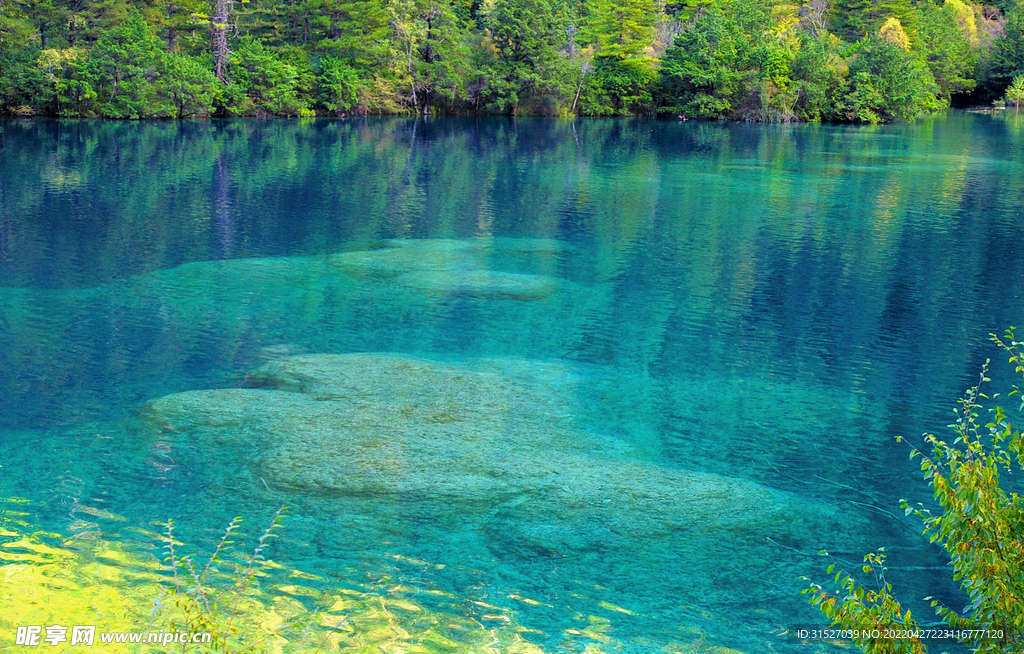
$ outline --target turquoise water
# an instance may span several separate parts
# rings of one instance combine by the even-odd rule
[[[470,616],[510,652],[508,629],[546,652],[711,652],[716,645],[746,652],[832,651],[833,644],[798,642],[792,628],[824,623],[799,595],[801,574],[824,580],[823,547],[849,562],[882,545],[890,548],[891,580],[918,614],[925,594],[963,605],[940,557],[898,509],[899,498],[928,496],[897,437],[944,429],[957,397],[991,356],[996,384],[1009,382],[1009,370],[986,336],[1021,321],[1024,119],[955,113],[910,125],[867,128],[627,121],[403,120],[113,123],[9,120],[0,122],[0,492],[24,523],[70,540],[104,538],[159,564],[153,524],[173,517],[183,541],[203,549],[240,513],[256,532],[282,503],[291,507],[270,554],[325,587],[366,588],[386,573],[395,581],[389,592],[446,615]]]

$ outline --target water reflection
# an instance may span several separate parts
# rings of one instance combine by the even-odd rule
[[[646,557],[601,514],[543,519],[516,506],[490,506],[487,520],[465,519],[400,501],[348,499],[331,509],[307,497],[270,497],[259,467],[244,450],[210,464],[207,441],[132,426],[140,404],[175,392],[244,386],[247,373],[271,361],[305,353],[391,352],[464,363],[488,357],[551,362],[603,371],[571,404],[581,432],[617,438],[629,446],[631,465],[736,478],[840,507],[872,523],[859,546],[898,542],[907,546],[903,567],[928,567],[936,559],[905,524],[883,513],[903,495],[926,496],[891,436],[941,429],[956,396],[993,352],[984,339],[1021,317],[1020,207],[1024,199],[1021,122],[1017,117],[953,114],[911,125],[869,128],[621,121],[471,120],[235,121],[127,123],[4,120],[0,127],[0,456],[23,467],[0,480],[0,491],[64,506],[49,490],[76,480],[75,502],[125,516],[139,525],[171,515],[206,539],[242,504],[259,510],[281,499],[301,504],[292,557],[353,572],[360,557],[426,559],[448,567],[417,578],[446,592],[541,598],[524,619],[544,646],[572,650],[568,608],[577,604],[615,621],[615,637],[664,647],[681,635],[654,626],[680,619],[731,646],[764,644],[786,614],[801,615],[794,570],[817,568],[791,550],[725,545],[737,565],[697,579],[662,538]],[[731,642],[728,615],[758,615],[744,593],[779,609]],[[925,593],[953,595],[949,583],[920,570],[899,580]],[[585,563],[606,544],[558,539],[559,532],[609,534],[613,556]],[[570,563],[529,549],[522,542],[559,542],[574,553]],[[73,532],[76,519],[56,508],[40,517],[49,529]],[[528,506],[569,505],[556,493]],[[601,601],[637,614],[601,613]]]

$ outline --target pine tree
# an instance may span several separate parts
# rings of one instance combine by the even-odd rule
[[[394,35],[388,12],[382,0],[336,0],[325,4],[317,24],[322,24],[324,38],[316,44],[316,50],[329,54],[349,63],[357,69],[366,72],[390,69],[397,51],[393,42]]]
[[[418,112],[429,113],[437,95],[452,101],[463,84],[463,65],[469,54],[464,47],[464,35],[461,23],[448,0],[393,0],[389,5],[395,39],[405,61],[405,73],[413,109]]]
[[[1006,100],[1014,104],[1015,110],[1019,111],[1019,107],[1022,101],[1024,101],[1024,75],[1017,75],[1014,79],[1012,84],[1006,90]]]
[[[909,0],[838,0],[833,7],[832,16],[832,32],[849,42],[854,42],[870,34],[875,34],[888,18],[896,17],[913,42],[918,19],[917,12]]]
[[[191,44],[191,36],[199,30],[206,31],[208,18],[206,13],[208,9],[207,3],[203,0],[150,0],[149,4],[143,9],[143,13],[148,23],[156,27],[158,32],[166,42],[166,48],[169,53],[175,53],[179,51],[179,40],[184,34]]]
[[[40,49],[45,49],[52,46],[51,39],[55,36],[60,36],[60,30],[62,26],[67,24],[67,9],[54,0],[17,0],[14,4],[30,23],[38,36]]]
[[[149,115],[176,115],[170,105],[162,103],[156,81],[160,76],[165,63],[160,41],[138,13],[133,13],[117,27],[104,33],[92,49],[89,56],[89,66],[95,77],[104,115],[125,118],[137,118]]]
[[[597,56],[621,59],[639,59],[644,57],[647,49],[653,44],[659,8],[653,0],[598,0],[590,15],[587,30],[591,43],[595,46]]]
[[[481,9],[482,23],[490,38],[485,44],[487,57],[482,64],[483,89],[480,96],[489,110],[499,113],[516,114],[524,107],[546,105],[545,112],[551,113],[553,103],[545,101],[560,96],[564,77],[558,66],[566,61],[558,52],[568,34],[560,23],[560,17],[550,0],[494,0]]]

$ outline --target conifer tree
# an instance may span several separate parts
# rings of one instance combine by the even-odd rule
[[[621,60],[643,58],[647,50],[653,43],[659,9],[654,0],[597,0],[596,5],[591,12],[587,30],[598,57],[613,57]]]
[[[912,39],[916,30],[917,16],[914,7],[909,0],[837,0],[833,8],[832,32],[846,40],[852,42],[878,31],[889,17],[894,17],[899,20],[902,27]]]
[[[430,113],[435,97],[439,95],[451,101],[462,86],[463,63],[468,57],[468,51],[463,47],[464,39],[463,29],[452,5],[446,0],[394,0],[389,4],[396,41],[406,60],[406,71],[413,107],[417,112]]]
[[[323,25],[324,38],[316,44],[316,50],[327,53],[349,63],[359,70],[366,72],[390,69],[396,52],[393,43],[393,32],[386,7],[378,0],[336,0],[324,5],[325,12],[318,23]]]
[[[489,61],[485,64],[483,97],[489,110],[499,113],[516,114],[523,107],[553,93],[557,94],[561,79],[557,68],[561,62],[559,51],[568,33],[559,28],[557,13],[550,0],[495,0],[482,9],[483,24],[490,37],[488,45]]]
[[[152,0],[143,10],[144,15],[148,23],[155,26],[158,32],[166,43],[166,48],[169,53],[176,53],[179,49],[179,40],[183,34],[188,36],[200,30],[205,31],[208,18],[207,14],[208,6],[204,0]]]
[[[918,33],[922,43],[922,53],[944,97],[948,100],[953,94],[971,90],[975,87],[974,75],[977,57],[972,42],[976,35],[976,28],[973,22],[973,13],[966,17],[962,11],[967,7],[959,0],[947,0],[941,6],[933,1],[921,5]]]
[[[67,24],[67,13],[65,7],[54,0],[17,0],[15,4],[30,23],[37,34],[40,49],[45,49],[52,46],[51,41],[55,36],[59,37],[61,27]]]

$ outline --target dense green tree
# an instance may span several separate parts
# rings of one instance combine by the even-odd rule
[[[840,102],[839,114],[848,120],[862,122],[875,122],[910,119],[927,111],[939,108],[943,105],[937,98],[939,90],[926,66],[910,52],[877,36],[862,39],[850,64],[850,90]]]
[[[833,35],[826,33],[819,36],[809,35],[802,40],[801,47],[797,50],[793,62],[792,74],[795,81],[797,96],[795,110],[801,120],[812,121],[833,120],[837,118],[836,111],[837,99],[842,96],[847,84],[846,74],[847,66],[841,54],[841,42]]]
[[[318,23],[322,25],[325,37],[315,45],[315,49],[349,62],[364,74],[383,68],[390,68],[398,53],[393,44],[393,27],[385,4],[378,0],[340,0],[324,5],[324,13]]]
[[[61,37],[61,31],[68,22],[68,16],[64,7],[56,0],[17,0],[11,4],[16,6],[35,31],[38,37],[38,45],[40,49],[45,49],[51,45],[50,40]]]
[[[176,111],[174,116],[181,118],[209,115],[213,109],[220,86],[214,74],[199,60],[184,54],[176,53],[166,55],[165,74],[160,89],[168,98]]]
[[[798,97],[792,78],[792,68],[795,57],[794,43],[783,34],[767,36],[759,41],[753,51],[753,73],[756,84],[752,93],[747,94],[739,116],[751,120],[762,120],[772,122],[790,122],[796,119],[795,108]]]
[[[657,4],[652,0],[596,0],[594,6],[590,9],[586,32],[590,41],[594,46],[598,56],[623,60],[643,58],[653,43],[659,11]]]
[[[657,79],[657,72],[648,59],[640,58],[597,57],[594,73],[586,80],[586,91],[580,100],[582,113],[589,115],[644,115],[653,112],[654,108],[652,91],[653,85]]]
[[[23,13],[20,5],[9,0],[0,0],[0,111],[4,107],[11,107],[17,110],[32,104],[42,90],[42,77],[35,68],[34,61],[39,52],[35,40],[38,33],[31,20]]]
[[[331,115],[344,115],[352,111],[358,103],[359,79],[355,70],[345,63],[333,57],[323,57],[319,63],[319,72],[317,77],[318,97],[320,103]]]
[[[593,75],[588,79],[582,101],[584,113],[602,115],[644,114],[652,110],[652,85],[657,80],[656,63],[649,54],[652,47],[659,10],[653,0],[598,0],[590,10],[586,25],[585,36],[595,51]]]
[[[1024,75],[1017,75],[1014,79],[1012,84],[1006,89],[1006,101],[1014,105],[1015,110],[1019,110],[1021,102],[1024,102]]]
[[[64,24],[61,34],[64,40],[70,45],[81,45],[94,43],[106,33],[120,24],[137,8],[127,0],[57,0],[63,9]]]
[[[26,45],[30,39],[33,30],[31,23],[20,10],[19,5],[8,0],[0,0],[0,66],[3,66],[5,52]],[[0,75],[4,74],[2,68],[0,68]]]
[[[299,67],[283,60],[280,54],[264,46],[260,41],[248,37],[241,40],[232,54],[231,80],[224,90],[224,108],[230,113],[236,115],[273,115],[290,116],[309,115],[308,105],[300,93],[301,77]]]
[[[1009,11],[1004,28],[1004,32],[993,44],[985,64],[984,84],[990,97],[999,97],[1017,75],[1024,74],[1024,9],[1019,4]]]
[[[161,43],[139,13],[133,13],[118,26],[106,32],[92,48],[89,55],[88,70],[94,80],[99,110],[105,116],[121,118],[138,118],[146,116],[174,116],[173,106],[160,91],[158,82],[165,72],[164,52]]]
[[[558,29],[558,17],[550,0],[494,0],[481,11],[485,28],[490,36],[483,44],[482,70],[479,93],[482,106],[497,113],[516,114],[531,109],[544,113],[555,113],[558,100],[567,96],[571,87],[567,75],[568,69],[558,50],[564,44],[566,32]]]
[[[89,61],[89,53],[79,47],[61,49],[49,49],[42,51],[36,61],[37,71],[43,76],[43,89],[38,99],[42,101],[44,107],[61,116],[86,116],[92,114],[97,96],[96,92],[98,68]]]
[[[451,4],[445,0],[390,0],[389,7],[396,45],[402,56],[402,84],[408,102],[415,112],[430,113],[439,99],[450,106],[463,90],[466,64],[470,55],[466,46],[465,31]]]
[[[0,74],[0,102],[7,111],[20,114],[41,112],[56,113],[55,108],[47,112],[46,104],[51,94],[44,75],[38,68],[34,60],[25,55],[35,53],[23,47],[8,54]]]
[[[470,55],[466,42],[466,33],[453,5],[444,1],[428,2],[420,14],[420,19],[425,27],[419,49],[419,60],[415,78],[418,89],[423,98],[423,106],[428,110],[440,101],[444,101],[451,105],[464,91],[464,81],[467,75],[467,65]]]
[[[266,45],[274,47],[289,44],[298,44],[305,45],[323,38],[322,30],[325,25],[324,14],[327,10],[325,0],[276,0],[278,1],[248,2],[240,5],[236,12],[236,23],[239,34],[258,39]]]
[[[898,120],[939,108],[958,94],[971,93],[978,79],[989,98],[1002,97],[1013,76],[1024,73],[1024,26],[1019,9],[1006,0],[1005,32],[996,38],[1003,17],[998,9],[970,4],[973,0],[840,0],[811,0],[800,6],[777,0],[680,0],[666,4],[647,0],[198,0],[0,0],[0,112],[123,117],[204,115],[212,106],[229,115],[300,115],[316,109],[329,114],[420,112],[484,112],[505,114],[594,115],[684,114],[691,117],[778,121],[803,120]],[[213,84],[200,70],[210,71],[217,81]]]
[[[832,17],[832,31],[845,40],[852,42],[876,32],[889,17],[896,17],[908,33],[913,34],[916,29],[917,18],[915,9],[910,0],[837,0],[833,6]]]
[[[921,4],[918,32],[922,42],[925,59],[943,97],[948,100],[952,95],[972,90],[975,85],[974,74],[976,63],[975,51],[972,45],[971,23],[963,18],[966,7],[960,0],[947,0],[942,6],[935,2],[927,2]],[[973,13],[968,17],[973,20]]]
[[[194,48],[200,41],[200,33],[204,42],[209,28],[208,16],[209,4],[204,0],[151,0],[142,10],[147,22],[154,26],[165,41],[168,53],[175,53],[182,49],[180,42],[183,38],[189,46],[186,50]]]
[[[741,84],[744,77],[741,55],[743,36],[735,19],[714,6],[705,11],[676,38],[674,44],[666,52],[662,62],[661,79],[658,91],[659,103],[664,111],[702,118],[715,118],[728,116],[741,91]]]

